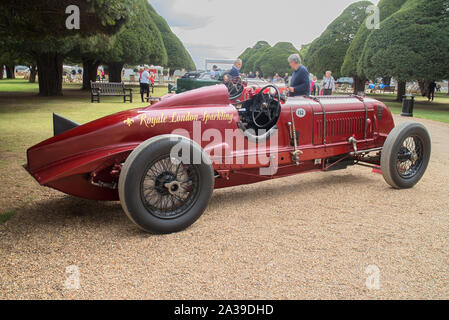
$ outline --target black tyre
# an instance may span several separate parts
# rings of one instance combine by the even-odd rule
[[[180,136],[170,135],[163,135],[151,139],[143,143],[132,152],[123,166],[119,181],[119,196],[124,211],[133,222],[142,229],[148,232],[165,234],[181,231],[193,224],[203,213],[209,204],[214,188],[214,172],[208,156],[197,144],[190,140]]]
[[[426,128],[419,123],[405,122],[393,129],[387,138],[382,151],[381,162],[381,168],[385,181],[394,188],[399,189],[411,188],[417,184],[423,176],[427,168],[430,159],[431,151],[431,141],[430,136]]]

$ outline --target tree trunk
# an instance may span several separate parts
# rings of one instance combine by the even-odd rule
[[[6,65],[6,71],[7,79],[15,79],[15,66],[13,65]]]
[[[110,82],[115,82],[119,83],[122,82],[121,76],[122,76],[123,63],[108,63],[109,81]]]
[[[396,100],[400,102],[401,102],[403,97],[406,93],[406,82],[404,81],[398,82],[397,98]]]
[[[89,90],[91,87],[90,83],[91,81],[95,82],[97,78],[97,71],[99,66],[99,62],[95,60],[87,59],[83,59],[83,85],[82,90]]]
[[[39,95],[44,96],[62,96],[62,84],[63,62],[63,57],[59,53],[51,52],[49,53],[44,53],[36,55],[37,66],[39,74],[38,76],[39,84]]]
[[[427,92],[430,82],[431,81],[418,81],[418,82],[420,88],[421,94],[423,97],[426,96]]]
[[[29,83],[35,83],[36,79],[37,72],[37,68],[36,65],[32,65],[31,67],[30,65],[30,74]]]
[[[2,65],[0,65],[0,80],[2,80],[4,76],[4,66]]]
[[[365,78],[361,78],[357,76],[354,76],[354,90],[353,94],[356,95],[357,95],[360,93],[365,93],[365,84],[366,80]]]

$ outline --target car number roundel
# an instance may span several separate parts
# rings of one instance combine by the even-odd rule
[[[296,113],[297,117],[302,118],[304,118],[306,115],[306,111],[302,108],[300,108],[296,110]]]

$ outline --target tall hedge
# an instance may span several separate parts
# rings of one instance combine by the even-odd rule
[[[159,30],[161,34],[168,57],[168,61],[165,66],[169,67],[173,72],[177,69],[185,69],[189,71],[197,70],[192,58],[188,51],[185,48],[183,44],[180,40],[172,31],[164,18],[160,16],[147,1],[147,6],[151,16]]]
[[[346,54],[341,70],[342,75],[347,76],[358,76],[362,78],[367,78],[360,64],[360,57],[362,56],[366,41],[368,37],[374,29],[368,29],[366,25],[366,19],[360,27]],[[399,10],[406,0],[381,0],[378,5],[379,10],[380,14],[380,22],[381,22]]]
[[[352,41],[366,17],[366,8],[373,4],[368,1],[361,1],[352,4],[346,8],[340,16],[333,21],[321,35],[321,36],[313,41],[308,50],[305,59],[305,64],[313,74],[320,76],[324,74],[326,70],[331,70],[336,78],[341,76],[341,68],[347,51]]]
[[[449,5],[448,0],[407,0],[401,9],[382,22],[379,30],[374,30],[367,39],[361,60],[361,67],[369,78],[373,79],[379,77],[392,76],[402,84],[402,92],[398,92],[398,100],[405,90],[404,82],[413,80],[428,81],[447,79],[449,75]]]
[[[366,24],[368,17],[367,17],[362,24],[350,45],[346,53],[343,64],[341,68],[341,74],[344,76],[353,77],[355,85],[354,88],[354,93],[356,94],[364,89],[366,78],[366,76],[360,62],[365,46],[366,40],[373,30],[367,28]],[[406,0],[381,0],[378,5],[380,16],[380,21],[384,20],[397,11],[398,11]]]
[[[292,54],[300,52],[291,43],[285,42],[280,42],[275,45],[264,52],[259,58],[256,62],[256,66],[260,69],[265,78],[272,77],[277,73],[281,75],[291,72],[288,62],[288,57]]]
[[[256,64],[259,58],[263,55],[265,51],[271,48],[271,46],[265,41],[259,41],[251,48],[246,49],[243,54],[238,57],[243,60],[243,64],[241,72],[246,73],[252,72],[261,71]]]
[[[113,44],[105,53],[104,61],[107,63],[109,71],[109,78],[111,82],[121,82],[121,72],[124,64],[137,64],[147,62],[163,65],[167,64],[168,58],[166,49],[162,37],[161,33],[151,15],[146,0],[134,0],[134,9],[135,15],[115,36]]]
[[[41,1],[15,0],[13,1],[0,1],[0,38],[4,40],[8,38],[13,38],[13,45],[2,46],[0,50],[9,52],[9,54],[16,57],[23,56],[31,63],[37,65],[39,73],[39,94],[45,96],[53,96],[62,95],[62,82],[63,62],[65,57],[75,46],[77,37],[86,37],[98,34],[113,34],[119,30],[123,24],[133,16],[132,0],[49,0]],[[80,16],[81,26],[80,30],[68,30],[65,23],[68,16],[64,10],[70,5],[77,5],[80,9]]]

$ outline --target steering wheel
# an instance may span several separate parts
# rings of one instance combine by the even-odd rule
[[[281,95],[279,90],[277,86],[271,84],[262,88],[256,97],[255,96],[254,104],[259,106],[259,108],[255,108],[252,112],[252,119],[254,124],[259,128],[267,128],[275,124],[280,113],[281,109]],[[271,88],[275,90],[276,94],[273,98],[272,92]],[[268,93],[263,93],[268,89],[269,89]]]
[[[224,83],[228,89],[229,95],[230,100],[235,100],[239,98],[240,98],[244,91],[244,86],[241,80],[241,78],[233,78],[229,76],[228,76],[224,78]]]

